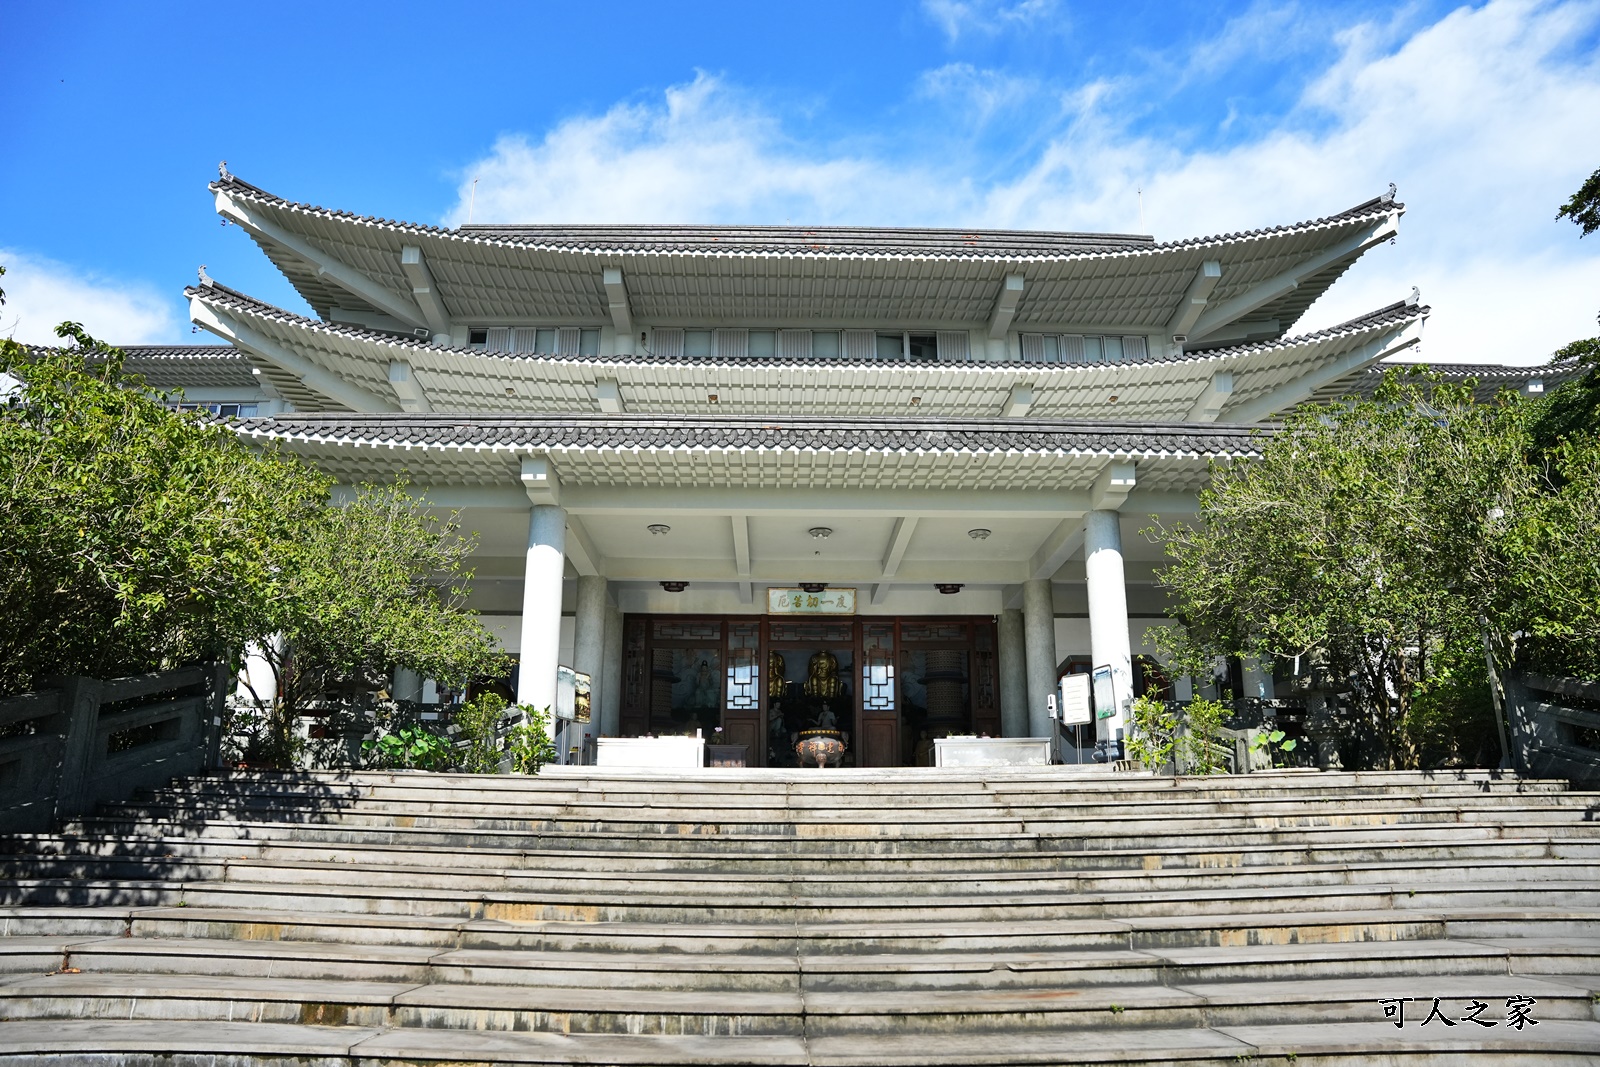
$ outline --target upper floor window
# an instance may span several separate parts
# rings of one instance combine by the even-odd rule
[[[774,360],[842,359],[853,362],[886,361],[943,362],[970,360],[970,340],[967,331],[899,332],[855,329],[839,330],[683,329],[662,327],[652,331],[648,352],[658,359]]]
[[[1025,333],[1020,335],[1021,359],[1027,363],[1111,364],[1138,362],[1147,358],[1146,338],[1141,335],[1123,336]]]
[[[596,328],[568,327],[482,327],[469,329],[469,346],[492,352],[565,356],[595,356],[599,354],[600,329]]]
[[[205,411],[224,417],[255,417],[258,412],[258,405],[254,403],[172,403],[167,405],[171,409],[181,411]]]

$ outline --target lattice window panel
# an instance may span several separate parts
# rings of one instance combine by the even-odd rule
[[[653,623],[653,638],[657,640],[676,640],[721,641],[721,623],[716,621],[682,621],[666,619],[656,619]]]

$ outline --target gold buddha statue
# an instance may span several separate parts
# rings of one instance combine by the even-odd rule
[[[786,687],[786,665],[784,657],[776,650],[769,651],[767,692],[770,698],[780,698],[785,695]]]
[[[827,699],[839,698],[842,694],[843,685],[838,675],[839,665],[836,657],[830,651],[822,650],[812,655],[808,664],[808,677],[803,686],[804,693],[809,696]]]

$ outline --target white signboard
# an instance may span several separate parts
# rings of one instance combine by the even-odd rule
[[[557,696],[555,710],[555,719],[586,723],[590,723],[591,676],[564,666],[557,666]]]
[[[828,589],[812,594],[801,589],[768,588],[768,610],[770,614],[849,615],[855,614],[856,590],[852,588]]]
[[[1112,669],[1108,664],[1093,668],[1093,694],[1095,707],[1098,719],[1105,719],[1114,717],[1118,711],[1114,687]]]
[[[1061,720],[1064,725],[1084,725],[1093,721],[1093,712],[1091,698],[1091,677],[1087,674],[1071,674],[1062,678],[1061,683],[1062,693]]]

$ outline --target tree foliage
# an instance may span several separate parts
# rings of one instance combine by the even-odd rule
[[[277,672],[276,684],[256,696],[270,751],[280,759],[289,750],[293,718],[311,704],[382,686],[395,664],[455,686],[494,670],[494,642],[464,605],[473,543],[452,517],[438,518],[401,487],[360,486],[341,502],[330,501],[331,480],[288,455],[246,446],[232,430],[202,414],[173,412],[138,379],[123,373],[123,355],[69,322],[57,331],[71,346],[45,350],[0,341],[0,367],[24,383],[0,410],[0,595],[8,623],[0,629],[0,693],[27,690],[52,674],[120,675],[260,652]]]
[[[1418,765],[1425,736],[1416,717],[1420,697],[1437,688],[1441,671],[1458,664],[1464,649],[1481,648],[1488,619],[1492,645],[1503,662],[1510,657],[1518,522],[1511,520],[1534,494],[1537,477],[1527,462],[1525,410],[1514,404],[1474,405],[1470,383],[1453,386],[1391,371],[1373,401],[1323,406],[1291,415],[1277,435],[1263,438],[1260,460],[1217,466],[1200,498],[1199,521],[1151,530],[1172,561],[1158,573],[1186,626],[1153,633],[1177,665],[1193,674],[1206,673],[1213,656],[1257,656],[1267,664],[1316,658],[1347,683],[1393,763]]]
[[[253,452],[222,426],[167,409],[122,372],[122,353],[93,341],[78,325],[65,324],[57,333],[72,343],[69,348],[38,350],[0,341],[0,368],[26,383],[0,410],[0,601],[6,605],[6,625],[0,628],[0,692],[24,691],[50,675],[77,673],[101,676],[149,671],[225,656],[257,635],[280,557],[301,527],[321,512],[328,493],[326,479],[289,458]]]
[[[1587,236],[1600,228],[1600,169],[1597,169],[1568,200],[1558,211],[1557,219],[1567,218],[1580,227],[1582,236]]]

